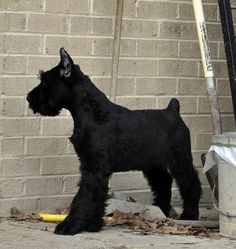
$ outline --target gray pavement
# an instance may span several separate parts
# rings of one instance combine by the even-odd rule
[[[35,222],[23,221],[23,222],[8,220],[0,220],[0,249],[59,249],[129,249],[154,249],[158,248],[179,249],[186,249],[188,248],[193,249],[197,248],[216,249],[236,249],[236,240],[232,240],[227,238],[218,238],[212,239],[199,237],[189,236],[163,235],[153,234],[143,235],[145,234],[126,229],[109,227],[105,227],[105,229],[98,233],[84,233],[73,236],[66,236],[54,235],[53,232],[55,224],[51,223]]]

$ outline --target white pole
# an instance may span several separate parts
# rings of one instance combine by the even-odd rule
[[[193,0],[193,4],[195,16],[196,26],[197,24],[197,30],[199,42],[201,54],[202,62],[206,84],[207,93],[208,93],[210,107],[213,125],[213,133],[216,134],[221,134],[222,131],[220,114],[218,100],[216,93],[216,86],[215,81],[212,64],[211,60],[209,43],[208,38],[206,26],[203,9],[202,0]]]

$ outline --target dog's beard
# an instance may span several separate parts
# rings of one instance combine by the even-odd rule
[[[44,104],[43,104],[36,108],[37,107],[35,107],[31,104],[29,104],[30,109],[32,110],[34,114],[38,114],[37,113],[43,116],[56,116],[60,114],[61,109],[59,108],[54,108],[47,106]]]

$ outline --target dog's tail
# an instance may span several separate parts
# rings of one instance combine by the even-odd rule
[[[180,106],[179,102],[176,98],[172,98],[169,103],[167,107],[167,109],[174,110],[178,112],[178,114],[180,110]]]

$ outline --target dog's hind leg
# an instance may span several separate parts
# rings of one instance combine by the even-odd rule
[[[190,220],[197,220],[199,217],[199,201],[202,193],[201,184],[197,173],[193,165],[192,161],[192,157],[190,151],[189,153],[185,151],[183,152],[175,150],[172,150],[172,157],[169,164],[169,168],[172,174],[175,179],[180,191],[181,196],[183,200],[183,211],[181,215],[181,219]]]
[[[171,193],[172,181],[172,177],[167,171],[160,167],[152,167],[151,169],[147,171],[143,171],[144,176],[146,177],[153,193],[154,197],[154,201],[153,205],[159,206],[160,208],[168,218],[171,207],[170,203],[171,201]]]

